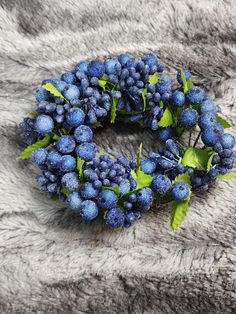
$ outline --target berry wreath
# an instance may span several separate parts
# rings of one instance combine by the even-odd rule
[[[117,58],[113,57],[103,61],[97,60],[89,62],[85,61],[78,63],[72,71],[63,74],[60,79],[49,79],[42,82],[42,86],[36,91],[36,107],[34,112],[29,113],[30,117],[26,117],[20,125],[21,136],[28,145],[20,155],[20,159],[31,158],[43,173],[35,178],[40,186],[40,190],[49,194],[52,198],[67,202],[70,209],[78,213],[86,220],[92,220],[101,215],[109,226],[116,229],[130,226],[155,204],[158,205],[172,201],[171,228],[176,230],[185,218],[192,193],[200,191],[206,191],[219,179],[230,179],[236,177],[228,171],[233,167],[235,154],[232,150],[235,144],[235,138],[223,130],[230,127],[230,123],[221,116],[221,110],[202,89],[193,85],[189,70],[180,70],[177,74],[178,87],[173,88],[170,77],[162,74],[164,67],[155,54],[145,54],[140,58],[136,58],[129,54],[122,54]],[[98,156],[96,146],[93,142],[93,129],[102,126],[101,122],[115,122],[117,117],[126,121],[137,123],[154,131],[159,141],[163,143],[155,152],[150,152],[147,159],[141,160],[142,143],[135,161],[121,156],[114,160],[107,154]],[[187,146],[180,142],[180,135],[189,131],[189,140]],[[198,135],[193,139],[193,131],[198,131]],[[200,138],[203,144],[199,144]]]

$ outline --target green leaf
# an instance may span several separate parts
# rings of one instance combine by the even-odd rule
[[[110,186],[105,186],[101,189],[104,190],[110,190],[114,192],[115,194],[119,196],[120,195],[120,191],[119,186],[115,186],[109,187]]]
[[[173,116],[169,108],[166,108],[161,119],[158,124],[158,126],[162,127],[166,127],[171,126],[174,122]]]
[[[223,128],[227,129],[225,128],[229,128],[233,125],[229,124],[231,123],[229,122],[218,114],[216,114],[216,118],[217,122],[223,126]]]
[[[69,129],[63,128],[60,129],[63,134],[63,135],[67,135],[69,133],[68,130]]]
[[[60,137],[56,134],[55,133],[52,137],[53,140],[57,141],[59,138]]]
[[[165,107],[164,106],[162,99],[159,103],[159,107],[161,108]]]
[[[104,211],[103,216],[104,221],[106,219],[107,211],[108,210]]]
[[[116,118],[116,114],[118,102],[118,99],[117,99],[113,97],[112,98],[111,113],[110,112],[111,121],[110,119],[111,123],[114,123]]]
[[[103,88],[104,91],[106,88],[107,82],[109,82],[105,79],[103,78],[98,80],[98,85]]]
[[[149,83],[153,85],[157,84],[159,78],[159,74],[157,73],[152,74],[154,75],[149,75]]]
[[[92,125],[92,128],[95,129],[100,127],[104,127],[103,126],[100,121],[98,121]]]
[[[144,88],[143,92],[142,92],[143,106],[143,111],[145,111],[147,106],[147,97],[146,99],[147,92],[147,88]]]
[[[38,113],[33,111],[32,112],[28,112],[28,115],[32,117],[32,118],[36,118],[38,115]]]
[[[212,155],[212,152],[205,149],[198,148],[194,147],[189,147],[185,152],[182,158],[182,163],[185,167],[186,166],[199,169],[207,169],[209,157],[210,159]],[[209,164],[211,162],[210,160]]]
[[[189,174],[186,172],[185,173],[181,174],[178,175],[173,182],[173,183],[180,182],[185,182],[187,185],[188,183],[188,185],[191,191],[191,182]]]
[[[136,165],[137,163],[136,167],[137,171],[140,167],[140,163],[142,154],[143,144],[141,143],[139,147],[139,150],[137,156]]]
[[[182,83],[183,81],[184,92],[185,94],[188,90],[188,87],[185,75],[184,71],[181,69],[180,71],[181,75]]]
[[[188,79],[187,84],[188,89],[191,89],[194,85],[192,81],[193,80],[189,80]]]
[[[51,200],[56,201],[60,200],[59,199],[59,196],[56,194],[54,194],[50,196]]]
[[[153,179],[154,178],[150,175],[145,174],[140,168],[136,170],[137,171],[131,170],[131,175],[137,182],[137,186],[135,190],[138,190],[144,187],[149,187],[151,184]]]
[[[68,101],[66,99],[51,83],[48,83],[41,86],[48,91],[53,95],[56,97],[58,97],[64,99],[67,103]]]
[[[82,181],[83,177],[84,165],[85,161],[78,157],[77,158],[77,162],[76,167],[79,173],[79,176]]]
[[[62,187],[61,192],[67,196],[67,197],[72,193],[70,191],[64,188],[63,189]]]
[[[220,174],[216,177],[220,180],[227,180],[236,179],[236,175],[233,173],[229,173],[222,175]]]
[[[176,230],[183,222],[187,214],[188,206],[190,199],[189,197],[187,200],[181,201],[173,201],[172,205],[172,209],[171,214],[170,223],[172,230]]]
[[[211,168],[212,160],[214,156],[215,155],[217,154],[213,152],[212,152],[207,162],[207,168],[206,166],[207,173]]]
[[[20,160],[24,160],[30,158],[32,152],[39,148],[47,147],[51,142],[53,134],[52,133],[48,133],[50,134],[45,135],[43,139],[38,141],[31,145],[25,148],[21,154],[20,154],[19,158]]]

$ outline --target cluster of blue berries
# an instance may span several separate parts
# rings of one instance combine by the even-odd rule
[[[42,173],[35,178],[40,186],[40,190],[67,203],[70,209],[81,214],[85,220],[92,220],[101,215],[109,226],[113,228],[129,227],[156,203],[175,201],[175,206],[179,202],[188,202],[192,192],[205,191],[214,183],[219,175],[224,176],[233,168],[235,157],[234,151],[235,139],[231,134],[223,132],[226,122],[220,115],[220,109],[201,88],[192,86],[191,73],[187,70],[178,72],[176,77],[180,87],[174,88],[170,77],[162,74],[164,67],[155,54],[146,54],[140,58],[136,58],[129,54],[121,54],[120,56],[105,60],[85,61],[78,63],[72,71],[64,73],[59,79],[49,79],[42,82],[42,86],[36,91],[36,103],[32,118],[25,118],[20,125],[21,136],[29,146],[21,154],[22,160],[31,157]],[[158,140],[163,143],[157,150],[148,154],[147,158],[140,160],[140,154],[135,162],[119,155],[115,160],[106,154],[98,156],[96,146],[93,140],[94,129],[107,121],[111,116],[111,122],[115,121],[116,116],[125,121],[134,122],[155,131]],[[187,160],[185,154],[188,148],[179,143],[178,139],[183,132],[189,131],[191,137],[192,131],[198,129],[199,133],[191,149],[201,151],[210,156],[205,169],[199,160],[195,165]],[[199,138],[204,143],[203,148],[196,148]]]

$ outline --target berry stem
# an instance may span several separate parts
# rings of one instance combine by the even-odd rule
[[[201,135],[201,131],[200,131],[194,143],[193,147],[195,147],[196,146]]]

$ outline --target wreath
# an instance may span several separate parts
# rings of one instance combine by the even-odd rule
[[[207,191],[218,180],[235,178],[234,174],[228,171],[233,168],[235,156],[233,149],[236,139],[224,130],[232,125],[222,116],[220,107],[212,101],[202,88],[193,85],[190,70],[181,70],[177,72],[177,82],[173,82],[169,76],[163,74],[164,67],[155,54],[150,53],[137,58],[129,54],[124,54],[104,60],[84,61],[78,63],[72,71],[64,73],[60,79],[48,79],[43,81],[35,96],[36,100],[35,111],[31,112],[20,124],[21,136],[28,145],[20,155],[21,160],[31,158],[42,172],[36,178],[42,192],[48,193],[49,196],[67,203],[70,209],[78,213],[86,220],[93,220],[101,215],[107,224],[114,229],[129,227],[154,205],[158,206],[165,203],[173,203],[170,221],[171,228],[175,230],[181,225],[187,213],[189,203],[193,193]],[[145,159],[141,158],[143,144],[140,144],[136,160],[129,160],[122,155],[113,160],[108,154],[99,154],[93,139],[93,133],[105,123],[115,123],[118,119],[122,122],[133,122],[144,128],[150,128],[162,144],[155,152],[151,151]],[[186,144],[182,140],[187,134],[188,140]]]

